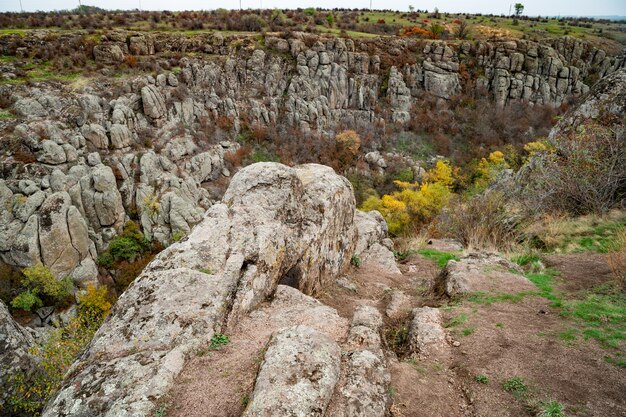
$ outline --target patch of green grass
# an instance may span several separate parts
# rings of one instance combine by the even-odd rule
[[[561,314],[566,317],[571,317],[582,323],[585,328],[581,331],[586,339],[592,338],[606,346],[615,347],[619,347],[621,341],[626,339],[626,296],[623,294],[589,294],[584,300],[571,300],[565,301]]]
[[[444,327],[449,328],[455,327],[459,326],[464,323],[470,318],[467,314],[462,313],[455,317],[450,320]]]
[[[198,271],[208,275],[210,275],[212,274],[212,270],[209,268],[198,268]]]
[[[532,263],[539,262],[541,261],[540,257],[536,254],[525,254],[517,256],[516,256],[511,259],[513,262],[521,266],[525,266],[530,264]]]
[[[496,325],[496,327],[501,329],[505,327],[504,324],[499,322],[500,323],[496,323],[495,327]]]
[[[474,377],[474,379],[477,383],[484,384],[488,384],[489,380],[488,376],[483,374],[479,374]]]
[[[577,339],[577,330],[575,329],[569,329],[567,330],[559,333],[559,338],[564,341],[571,342]]]
[[[474,333],[475,329],[476,328],[470,327],[466,327],[461,331],[461,335],[464,336],[468,336]]]
[[[527,391],[528,387],[524,380],[520,377],[515,376],[506,380],[503,385],[503,389],[518,398],[522,397]]]
[[[438,266],[441,268],[445,267],[449,260],[453,260],[458,261],[460,258],[459,253],[455,252],[447,252],[439,251],[431,249],[422,249],[417,252],[427,258],[437,262]]]
[[[520,301],[529,295],[533,295],[536,293],[530,292],[522,292],[510,294],[511,293],[504,293],[492,294],[481,292],[476,292],[467,295],[466,298],[467,301],[479,304],[489,305],[500,302],[509,302],[516,303]]]
[[[626,217],[622,214],[615,217],[599,218],[591,216],[584,216],[579,218],[560,220],[555,223],[543,233],[546,234],[545,238],[552,242],[549,245],[549,251],[568,253],[586,252],[588,251],[602,253],[607,253],[615,246],[617,236],[626,226]]]
[[[210,341],[210,345],[209,346],[211,350],[217,350],[226,345],[230,342],[230,341],[229,337],[225,335],[220,333],[216,333],[212,338]]]
[[[608,363],[612,364],[621,368],[626,368],[626,360],[618,358],[613,357],[609,355],[605,355],[607,356],[604,356],[604,360]]]
[[[353,255],[351,258],[351,264],[357,268],[359,268],[362,264],[361,258],[357,255]]]
[[[555,271],[547,269],[540,273],[529,273],[525,275],[534,285],[538,287],[539,291],[538,295],[542,296],[552,302],[551,307],[561,307],[563,302],[562,298],[554,293],[554,277],[557,273]]]
[[[567,417],[564,411],[564,407],[561,403],[554,401],[549,401],[542,404],[539,412],[536,417]]]

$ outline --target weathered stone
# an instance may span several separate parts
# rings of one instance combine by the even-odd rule
[[[269,345],[255,383],[255,388],[243,416],[248,417],[259,416],[296,416],[300,417],[311,416],[323,416],[329,403],[340,374],[340,350],[337,344],[326,335],[306,326],[295,326],[278,332],[273,338]]]
[[[392,251],[379,243],[375,243],[362,254],[362,263],[364,267],[369,267],[374,268],[386,273],[399,275],[401,272],[398,268],[395,261],[395,257]]]
[[[200,224],[194,228],[186,239],[170,246],[156,257],[120,298],[107,320],[75,367],[77,371],[48,406],[43,416],[76,415],[97,411],[103,416],[148,415],[159,397],[165,394],[182,368],[186,354],[207,343],[224,322],[235,323],[263,301],[272,296],[281,282],[311,293],[332,280],[348,265],[355,246],[356,236],[353,220],[355,203],[349,183],[329,168],[317,165],[305,165],[292,168],[273,163],[260,163],[246,167],[234,176],[222,203],[211,207]],[[318,404],[329,399],[335,383],[324,388],[318,400],[298,404]],[[339,348],[333,343],[337,351],[333,374],[338,376]],[[129,384],[138,388],[131,390],[126,388]]]
[[[47,111],[37,100],[30,98],[24,98],[17,101],[14,106],[16,112],[19,116],[26,117],[44,117],[48,115]]]
[[[113,124],[110,129],[110,134],[111,144],[114,149],[120,149],[128,147],[133,143],[133,138],[132,134],[129,129],[125,125],[117,124]]]
[[[167,114],[167,110],[164,97],[154,85],[147,85],[141,89],[141,96],[145,115],[153,119],[158,119],[162,118]]]
[[[83,218],[75,207],[71,206],[71,197],[65,192],[59,192],[49,196],[43,204],[39,212],[39,242],[41,246],[41,257],[44,265],[50,268],[54,275],[60,278],[70,274],[80,263],[84,259],[90,256],[89,249],[89,240],[87,228]]]
[[[124,59],[124,55],[122,50],[117,44],[107,43],[102,43],[94,46],[93,51],[95,61],[105,64],[116,64],[121,63]]]
[[[436,279],[435,288],[438,293],[452,297],[466,293],[479,292],[486,292],[495,293],[502,292],[511,293],[535,289],[534,285],[523,275],[519,266],[495,254],[489,253],[470,253],[458,261],[450,260]]]
[[[442,325],[442,317],[439,309],[427,307],[413,309],[413,319],[411,323],[409,334],[410,344],[411,351],[416,355],[424,357],[437,354],[445,350],[447,346],[446,341],[446,335]]]
[[[81,132],[85,139],[98,149],[108,149],[109,144],[109,140],[107,136],[106,131],[101,125],[97,124],[90,124],[82,126]]]

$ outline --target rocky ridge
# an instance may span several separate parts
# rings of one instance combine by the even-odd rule
[[[264,301],[272,298],[281,282],[311,295],[333,280],[348,264],[357,247],[367,249],[371,240],[384,240],[386,230],[372,231],[359,237],[359,228],[355,223],[355,203],[350,184],[327,167],[316,165],[304,165],[291,168],[275,163],[258,163],[245,168],[235,175],[221,203],[213,205],[187,238],[161,252],[123,294],[81,358],[73,365],[63,387],[44,411],[44,416],[95,414],[106,416],[148,416],[156,406],[155,401],[167,392],[192,351],[206,346],[214,335],[243,320]],[[276,347],[268,349],[264,367],[280,366],[291,339],[296,338],[298,343],[326,346],[322,349],[335,361],[339,361],[338,346],[307,327],[297,327],[274,336]],[[324,409],[339,372],[337,363],[319,374],[325,386],[330,385],[330,391],[311,391],[312,405],[303,406],[303,410]],[[275,407],[256,398],[252,400],[261,410]],[[305,366],[315,366],[317,358],[304,359]],[[256,385],[264,391],[263,370]],[[128,390],[128,385],[142,388]]]

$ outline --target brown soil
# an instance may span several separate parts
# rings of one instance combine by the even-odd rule
[[[353,269],[346,278],[357,287],[356,292],[334,283],[318,296],[319,301],[338,310],[343,322],[331,324],[339,344],[357,305],[365,303],[375,306],[384,314],[393,291],[400,290],[410,298],[407,309],[427,305],[441,306],[446,324],[462,313],[468,317],[464,323],[447,328],[450,343],[443,354],[425,359],[413,359],[409,356],[397,356],[387,340],[387,356],[392,379],[389,391],[392,399],[388,417],[511,417],[536,416],[542,402],[553,400],[565,405],[569,417],[626,417],[626,371],[604,360],[608,352],[594,340],[563,341],[558,335],[576,324],[560,316],[545,299],[537,296],[528,296],[517,302],[502,302],[491,304],[453,303],[446,307],[445,300],[434,298],[430,290],[439,269],[434,262],[416,254],[399,265],[402,275],[388,274],[372,268]],[[231,343],[222,350],[193,358],[187,364],[170,396],[171,405],[167,417],[222,416],[240,416],[252,389],[264,347],[274,330],[288,324],[307,324],[315,327],[328,325],[314,315],[303,317],[283,312],[279,320],[275,314],[267,315],[262,308],[231,331]],[[569,293],[587,290],[613,279],[603,254],[584,253],[580,254],[551,256],[546,259],[547,265],[561,272],[557,282],[557,290]],[[515,376],[522,378],[529,387],[526,395],[518,398],[503,389],[504,381]],[[401,322],[385,318],[386,331]],[[484,384],[475,380],[476,375],[486,375],[489,381]],[[332,405],[325,415],[332,417]]]
[[[558,337],[559,333],[569,328],[569,324],[548,306],[549,301],[538,297],[528,297],[517,303],[497,303],[492,305],[464,306],[449,313],[448,317],[464,313],[471,318],[460,327],[474,329],[472,335],[460,336],[460,329],[453,329],[462,345],[453,349],[453,362],[451,366],[468,389],[476,415],[488,417],[517,416],[530,415],[524,412],[525,405],[551,400],[565,404],[569,416],[626,416],[626,374],[623,370],[602,360],[607,353],[593,340],[568,344]],[[521,377],[530,387],[530,394],[526,400],[519,400],[502,389],[504,381],[515,376]],[[479,384],[473,378],[480,373],[489,377],[489,384]]]
[[[603,284],[613,281],[615,278],[607,261],[607,255],[599,253],[589,252],[581,253],[552,255],[545,258],[545,262],[546,266],[557,270],[561,273],[557,278],[564,290],[571,292],[588,290]]]

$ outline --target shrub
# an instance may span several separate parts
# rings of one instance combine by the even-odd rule
[[[211,338],[210,342],[210,346],[209,346],[211,350],[217,350],[221,348],[223,346],[227,345],[230,341],[229,337],[221,333],[217,333]]]
[[[481,190],[485,189],[494,178],[503,170],[509,168],[509,166],[505,159],[504,154],[500,151],[495,151],[489,154],[488,158],[482,158],[479,163],[476,172],[476,178],[474,181],[474,185],[476,189]]]
[[[85,348],[108,313],[112,305],[106,300],[107,292],[106,287],[88,287],[86,294],[80,295],[77,310],[77,316],[71,319],[66,326],[50,330],[44,342],[31,348],[28,352],[37,359],[37,365],[35,369],[28,373],[22,370],[15,372],[8,377],[7,384],[10,394],[6,403],[7,408],[18,415],[38,415],[50,398],[60,387],[64,376],[80,352]]]
[[[147,213],[148,213],[149,217],[154,220],[158,216],[160,212],[160,204],[157,196],[154,193],[149,195],[144,196],[143,200],[143,204]]]
[[[139,226],[134,221],[130,221],[125,224],[122,233],[111,240],[106,251],[101,254],[98,258],[98,263],[103,266],[112,267],[115,262],[124,261],[134,261],[137,257],[150,249],[150,243],[139,230]]]
[[[508,379],[504,382],[503,387],[504,390],[511,393],[517,397],[521,396],[526,393],[528,388],[522,378],[516,376]]]
[[[488,375],[480,374],[474,377],[475,381],[481,384],[487,384],[489,381]]]
[[[471,197],[456,197],[446,209],[437,218],[435,227],[440,234],[457,239],[467,247],[482,248],[504,250],[513,246],[519,241],[521,234],[518,229],[517,225],[521,219],[510,210],[501,194],[494,192],[487,192]]]
[[[242,30],[253,32],[257,32],[262,30],[268,24],[260,16],[252,14],[242,16],[241,21],[241,26]]]
[[[539,154],[523,168],[522,181],[527,185],[521,195],[527,209],[534,213],[541,212],[559,211],[576,215],[591,213],[604,213],[623,202],[626,197],[626,148],[623,134],[595,124],[589,124],[566,136],[557,138],[553,141],[557,152]]]
[[[85,291],[78,294],[78,301],[77,310],[78,316],[83,323],[81,324],[88,328],[94,328],[95,332],[111,309],[111,304],[107,297],[108,291],[106,287],[104,286],[97,287],[93,285],[89,285]]]
[[[12,300],[11,305],[13,308],[28,311],[30,311],[34,308],[39,308],[43,306],[42,300],[31,290],[27,290],[20,293]]]
[[[549,401],[541,405],[540,411],[536,417],[567,417],[564,411],[564,406],[556,401]]]
[[[360,149],[361,143],[359,135],[353,130],[346,130],[336,135],[335,139],[339,162],[345,167],[352,165]]]
[[[12,307],[29,311],[34,308],[38,308],[44,305],[59,305],[67,301],[72,294],[73,284],[70,278],[66,277],[60,280],[55,277],[47,266],[39,264],[34,266],[26,268],[22,271],[23,276],[20,283],[23,291],[14,298],[11,303]]]
[[[443,161],[438,161],[435,167],[424,175],[424,180],[421,184],[398,181],[393,181],[400,190],[380,198],[376,195],[371,196],[363,203],[362,210],[367,211],[378,210],[386,220],[391,234],[398,235],[408,232],[410,226],[416,227],[429,221],[446,205],[452,196],[451,187],[453,183],[452,170],[449,164]]]

